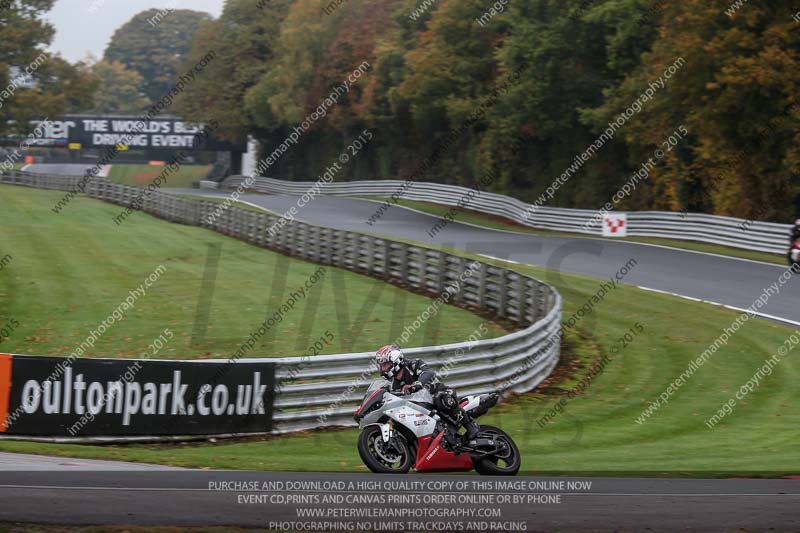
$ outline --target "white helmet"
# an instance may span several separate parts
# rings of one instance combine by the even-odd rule
[[[381,375],[386,379],[391,379],[404,367],[405,361],[403,353],[397,345],[386,345],[379,349],[375,355],[376,364]]]

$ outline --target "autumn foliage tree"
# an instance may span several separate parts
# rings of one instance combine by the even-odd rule
[[[114,61],[99,61],[92,65],[91,70],[102,89],[95,92],[94,99],[94,104],[91,111],[97,113],[137,113],[147,108],[150,101],[142,94],[141,90],[144,80],[138,72],[127,69],[124,64]]]
[[[214,134],[239,142],[243,141],[249,132],[261,139],[277,128],[268,109],[264,107],[257,107],[251,111],[245,103],[246,94],[273,68],[275,46],[280,34],[280,25],[288,8],[289,0],[273,0],[265,9],[260,9],[255,2],[248,0],[229,0],[226,4],[221,18],[201,24],[194,37],[187,63],[193,64],[200,60],[212,50],[218,55],[177,99],[176,108],[181,115],[197,122],[209,123],[212,119],[220,124],[220,130]]]
[[[781,3],[749,3],[731,16],[725,13],[731,2],[689,0],[669,4],[663,14],[659,36],[639,67],[631,71],[621,83],[611,91],[595,116],[602,121],[619,109],[678,57],[685,57],[686,63],[668,86],[627,130],[626,141],[634,152],[642,156],[653,149],[680,124],[684,124],[691,134],[690,140],[653,173],[649,186],[636,201],[637,206],[702,211],[762,219],[785,220],[793,216],[799,190],[797,180],[800,109],[798,100],[800,31],[787,6]]]
[[[423,180],[471,185],[488,168],[498,177],[491,187],[531,202],[590,146],[613,119],[626,110],[678,57],[685,60],[672,79],[563,185],[549,205],[594,208],[602,206],[669,135],[682,125],[690,132],[618,209],[681,209],[782,221],[792,218],[800,208],[798,176],[798,63],[800,28],[783,2],[747,2],[731,13],[729,0],[666,2],[651,0],[535,0],[508,3],[504,10],[485,17],[491,5],[481,0],[439,0],[418,16],[419,0],[351,0],[326,13],[324,0],[275,0],[260,8],[248,0],[228,0],[221,19],[204,23],[194,37],[192,58],[213,48],[225,55],[180,101],[179,110],[192,120],[218,119],[227,136],[240,138],[252,133],[268,154],[361,62],[369,62],[369,71],[270,171],[271,176],[299,180],[315,179],[361,129],[370,128],[375,137],[336,179],[403,179],[426,162]]]

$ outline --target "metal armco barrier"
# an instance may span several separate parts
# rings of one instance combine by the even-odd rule
[[[786,253],[790,225],[752,221],[736,218],[702,214],[649,211],[627,212],[627,233],[629,237],[656,237],[704,242],[769,253]],[[379,196],[389,198],[393,196],[404,199],[430,202],[457,207],[473,190],[465,187],[418,181],[407,189],[401,188],[405,182],[397,180],[385,180],[331,183],[293,182],[257,177],[248,189],[274,194],[301,195],[313,189],[316,194],[343,196]],[[557,231],[602,236],[602,220],[586,230],[584,226],[597,216],[598,211],[534,206],[508,196],[484,191],[469,204],[468,209],[507,218],[527,227]],[[237,188],[245,178],[241,176],[232,176],[223,182],[222,187]]]
[[[276,226],[279,216],[231,207],[220,211],[221,204],[158,192],[144,196],[141,210],[167,220],[208,228],[253,244],[309,261],[362,273],[437,298],[468,270],[475,273],[463,279],[451,302],[518,324],[522,329],[498,338],[446,345],[404,349],[409,358],[424,358],[432,367],[447,369],[443,381],[455,387],[461,395],[485,392],[520,393],[530,391],[548,376],[559,361],[562,299],[555,289],[535,279],[506,268],[467,259],[441,251],[357,233],[316,226],[296,221]],[[372,353],[239,360],[245,364],[271,363],[275,365],[275,384],[271,434],[317,428],[324,425],[354,425],[352,413],[374,371]],[[128,207],[143,189],[113,183],[105,179],[41,175],[13,172],[0,178],[0,182],[63,191],[73,191],[82,183],[88,196]],[[197,365],[226,362],[219,361],[185,363]]]

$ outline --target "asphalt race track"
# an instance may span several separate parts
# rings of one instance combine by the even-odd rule
[[[300,505],[269,503],[269,497],[279,491],[209,490],[209,481],[281,481],[428,482],[461,480],[480,481],[488,479],[475,476],[414,475],[390,477],[368,474],[190,471],[118,466],[121,471],[104,472],[102,462],[48,458],[45,468],[51,471],[31,471],[38,462],[26,456],[0,455],[0,522],[49,522],[63,524],[150,524],[184,526],[234,526],[268,528],[271,522],[281,522],[280,530],[297,521]],[[633,257],[638,263],[623,282],[741,308],[748,308],[766,287],[774,284],[785,268],[781,266],[627,242],[573,237],[546,237],[490,230],[453,222],[432,239],[428,234],[438,218],[393,206],[372,226],[365,224],[380,203],[345,198],[319,197],[298,211],[297,219],[320,225],[416,240],[430,245],[456,248],[551,269],[544,281],[562,271],[589,275],[608,279]],[[501,506],[503,522],[525,524],[526,531],[721,531],[796,531],[800,526],[800,480],[591,478],[590,490],[559,492],[560,503],[517,502]],[[795,278],[770,299],[765,313],[800,324],[800,283]],[[245,194],[239,199],[281,214],[296,204],[297,197]],[[84,166],[60,166],[60,174],[80,174]],[[183,193],[226,196],[224,192],[179,190]],[[28,171],[54,172],[50,165],[34,165]],[[302,493],[308,495],[337,492],[305,488]],[[546,481],[546,478],[516,477],[516,482]],[[518,491],[527,498],[543,491]],[[432,505],[436,507],[482,507],[466,505]],[[265,500],[248,499],[248,495],[261,495]],[[382,491],[358,490],[360,494]],[[425,495],[438,492],[425,488]]]
[[[676,294],[743,309],[750,307],[766,288],[774,284],[787,267],[778,265],[623,241],[565,236],[543,236],[494,230],[456,222],[451,223],[432,238],[428,233],[440,219],[430,215],[393,205],[378,221],[369,226],[366,222],[380,206],[380,202],[348,198],[319,196],[298,210],[297,219],[313,224],[347,230],[414,240],[432,246],[460,249],[527,264],[545,267],[550,270],[543,281],[551,281],[561,272],[577,273],[605,279],[612,277],[632,258],[638,262],[622,283]],[[800,325],[800,281],[794,279],[781,288],[781,293],[771,297],[762,312]],[[239,199],[282,215],[297,204],[298,196],[242,194]],[[80,175],[86,166],[80,165],[30,165],[28,171]],[[162,189],[168,192],[223,197],[229,196],[228,192],[191,189]]]
[[[141,471],[164,470],[176,470],[176,467],[138,463],[84,459],[77,459],[13,453],[0,453],[0,472],[5,473],[0,476],[1,481],[6,472],[23,470],[29,472],[42,471],[46,472],[59,471]]]
[[[417,522],[437,524],[459,522],[466,528],[467,523],[485,521],[500,522],[526,531],[669,531],[701,532],[746,530],[755,531],[795,531],[800,521],[800,480],[714,480],[530,478],[512,478],[530,488],[494,490],[471,486],[466,490],[453,490],[455,482],[496,482],[498,478],[428,475],[388,476],[365,474],[200,471],[128,472],[57,471],[53,472],[3,472],[0,482],[0,522],[49,522],[61,524],[109,524],[197,526],[236,526],[264,528],[310,522],[309,518],[298,518],[298,509],[375,509],[381,507],[417,509],[499,509],[499,518],[414,518]],[[429,494],[444,501],[453,498],[475,499],[487,494],[516,496],[524,503],[508,504],[420,504],[416,505],[322,504],[270,501],[270,497],[298,495],[320,501],[323,495],[397,495]],[[591,486],[578,490],[555,491],[529,483],[569,483],[576,480],[582,484],[591,481]],[[331,482],[377,483],[381,488],[369,490],[342,490],[323,485]],[[356,519],[334,510],[338,517],[324,520],[342,525],[360,520],[376,523],[390,519]],[[259,490],[231,488],[230,482],[258,482]],[[300,483],[290,489],[272,490],[264,482]],[[395,482],[411,488],[405,491],[393,489]],[[392,519],[409,525],[410,519]]]
[[[92,165],[84,164],[31,164],[23,168],[23,170],[33,172],[69,176],[83,175],[87,169],[92,168]]]
[[[428,233],[440,219],[426,214],[396,206],[391,207],[380,220],[370,226],[366,222],[380,206],[380,202],[338,197],[318,197],[298,211],[296,219],[318,225],[414,240],[433,246],[455,248],[550,269],[543,281],[551,281],[558,271],[583,274],[606,279],[612,277],[632,258],[638,262],[625,279],[623,283],[677,294],[743,309],[750,307],[766,288],[774,283],[787,267],[777,265],[622,241],[574,237],[545,237],[528,234],[492,230],[455,222],[431,238]],[[771,298],[762,312],[800,324],[800,282],[795,279],[782,287],[781,292]],[[240,200],[283,214],[297,203],[297,196],[243,194]],[[212,196],[228,196],[223,192],[184,189],[175,191]]]

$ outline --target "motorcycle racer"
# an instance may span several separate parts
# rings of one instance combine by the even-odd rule
[[[419,359],[410,362],[406,360],[401,349],[395,345],[387,345],[377,350],[375,357],[378,370],[383,377],[391,382],[392,390],[398,390],[407,395],[426,388],[434,398],[434,405],[439,412],[443,413],[457,432],[459,425],[465,427],[465,441],[471,441],[477,436],[481,427],[459,405],[455,391],[444,386],[437,378],[435,371],[429,368],[425,362]]]
[[[790,231],[790,242],[787,257],[789,265],[796,269],[800,262],[800,219],[797,219]]]

